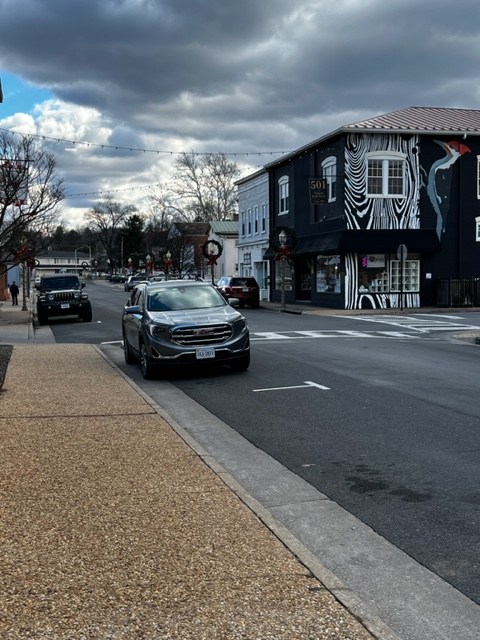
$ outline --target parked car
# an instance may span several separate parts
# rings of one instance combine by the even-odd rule
[[[53,275],[45,275],[41,277],[40,283],[37,287],[38,291],[36,308],[37,310],[37,318],[40,325],[46,324],[49,317],[54,316],[76,315],[86,322],[92,322],[92,307],[87,294],[81,290],[85,287],[85,283],[81,283],[77,275],[73,274],[57,274]]]
[[[204,282],[176,280],[141,284],[135,287],[134,294],[125,307],[122,318],[122,327],[125,361],[129,364],[139,361],[143,377],[149,378],[162,368],[165,372],[175,365],[191,365],[226,364],[238,371],[246,370],[250,362],[250,348],[249,331],[246,318],[230,305],[213,285]]]
[[[128,276],[125,282],[124,290],[130,292],[133,290],[134,286],[141,282],[144,282],[148,280],[148,277],[146,273],[138,273]]]
[[[123,274],[115,273],[111,274],[108,274],[106,277],[107,280],[112,283],[121,283],[125,282],[127,278],[128,277]]]
[[[260,301],[260,288],[255,278],[248,276],[222,276],[217,282],[216,286],[228,301],[232,298],[238,299],[240,308],[247,305],[258,308]]]

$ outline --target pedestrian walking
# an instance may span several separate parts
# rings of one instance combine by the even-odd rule
[[[18,307],[18,300],[19,288],[15,281],[13,281],[10,285],[9,287],[10,293],[12,300],[12,305],[17,305]]]

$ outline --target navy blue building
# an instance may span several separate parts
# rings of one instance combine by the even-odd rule
[[[446,281],[480,279],[480,110],[411,107],[345,126],[267,165],[269,187],[271,243],[265,258],[272,258],[271,299],[280,300],[280,290],[283,285],[287,302],[309,301],[316,306],[345,309],[416,307],[440,304],[439,297],[440,285]],[[279,235],[282,230],[287,234],[286,248],[281,246]],[[470,304],[472,300],[460,300],[457,305]]]

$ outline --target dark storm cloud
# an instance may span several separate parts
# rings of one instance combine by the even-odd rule
[[[95,108],[117,120],[143,130],[200,136],[206,140],[219,137],[219,127],[224,129],[226,140],[232,134],[242,135],[251,128],[318,118],[323,114],[376,113],[414,105],[477,107],[480,7],[478,0],[388,0],[339,0],[333,3],[320,0],[241,0],[77,0],[3,0],[0,54],[5,67],[29,80],[52,88],[60,99]],[[246,136],[258,140],[256,132]],[[312,139],[321,132],[312,130]]]

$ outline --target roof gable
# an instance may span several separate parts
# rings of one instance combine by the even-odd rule
[[[223,221],[210,221],[210,228],[213,233],[220,235],[238,235],[239,227],[238,221],[225,220]]]
[[[480,134],[480,110],[427,107],[410,107],[404,109],[384,114],[342,127],[345,131],[357,130],[368,131],[384,131],[407,132],[412,131],[416,132],[447,133],[475,133]]]
[[[413,133],[434,134],[480,135],[480,110],[449,108],[425,107],[409,107],[400,110],[384,114],[343,126],[319,138],[314,140],[266,165],[265,168],[276,166],[340,134],[353,132],[372,133],[380,132],[387,133],[398,133],[409,134]]]

